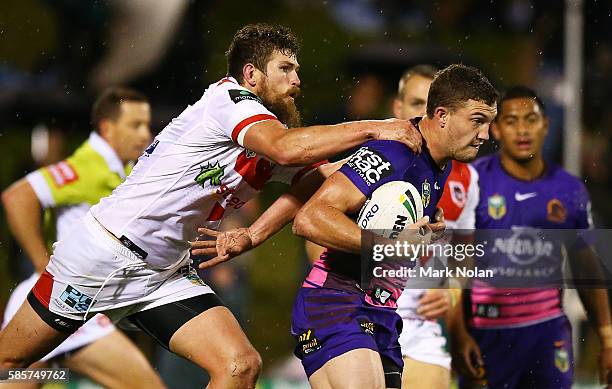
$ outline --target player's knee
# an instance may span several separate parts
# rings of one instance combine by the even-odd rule
[[[300,209],[294,219],[292,227],[292,230],[295,235],[304,237],[307,233],[312,227],[308,213],[304,209]]]
[[[249,349],[230,353],[222,369],[224,375],[228,375],[235,380],[250,382],[255,382],[261,370],[262,362],[260,355],[253,347]]]

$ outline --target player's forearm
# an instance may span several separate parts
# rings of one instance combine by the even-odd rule
[[[41,213],[40,202],[27,182],[24,180],[18,182],[2,193],[2,201],[6,212],[8,224],[11,232],[22,248],[32,261],[37,271],[43,271],[48,262],[49,256],[43,237],[41,225]]]
[[[356,254],[359,254],[361,250],[361,231],[357,225],[349,218],[345,214],[334,208],[329,206],[321,206],[314,210],[310,208],[300,210],[295,218],[293,226],[293,231],[296,235],[301,236],[310,241],[328,248]]]
[[[612,348],[612,325],[609,306],[608,293],[606,289],[578,289],[578,292],[590,322],[596,330],[600,338],[601,344],[606,348]]]
[[[254,247],[259,245],[279,231],[293,219],[303,204],[295,197],[289,194],[285,194],[275,201],[249,228],[249,233]]]
[[[275,143],[278,153],[283,159],[277,162],[286,166],[295,166],[306,165],[330,158],[344,151],[357,146],[367,141],[378,139],[381,126],[389,126],[381,121],[361,121],[344,123],[336,125],[321,125],[287,130]]]
[[[468,333],[467,328],[465,324],[464,315],[463,304],[464,294],[460,293],[457,300],[456,304],[450,308],[445,316],[447,326],[450,336],[457,338],[464,335]]]
[[[585,309],[590,322],[598,332],[602,343],[608,347],[612,348],[612,327],[608,296],[607,290],[603,288],[580,288],[578,292]],[[584,280],[591,279],[604,281],[604,277],[599,258],[593,247],[587,247],[577,251],[570,251],[569,260],[574,277],[578,280]]]
[[[321,185],[326,177],[338,169],[341,165],[338,163],[328,164],[317,167],[314,171],[308,173],[304,177],[289,188],[288,192],[284,194],[271,205],[249,228],[249,232],[254,245],[257,246],[266,240],[292,221],[299,210],[303,205]]]

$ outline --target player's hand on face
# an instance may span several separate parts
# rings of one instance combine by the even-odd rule
[[[197,241],[190,242],[192,248],[191,251],[193,255],[197,255],[212,256],[212,258],[199,264],[199,269],[205,269],[219,264],[225,262],[234,257],[253,248],[252,239],[248,228],[239,228],[221,232],[205,228],[199,228],[198,231],[201,234]]]
[[[452,357],[452,365],[460,374],[468,379],[484,379],[484,364],[479,346],[473,338],[467,332],[462,335],[451,337],[452,343],[451,351]]]
[[[413,124],[408,120],[397,119],[393,118],[382,121],[385,125],[381,126],[377,140],[395,140],[405,144],[414,152],[420,153],[423,140],[421,134]]]
[[[416,312],[427,320],[434,320],[440,318],[447,312],[451,305],[451,300],[448,289],[428,289],[419,300],[419,305]]]

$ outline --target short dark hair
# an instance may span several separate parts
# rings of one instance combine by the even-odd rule
[[[508,100],[519,98],[524,98],[533,99],[539,107],[542,112],[543,116],[546,116],[546,108],[543,102],[533,89],[526,86],[520,85],[513,85],[504,90],[498,102],[497,111],[498,109],[498,118],[502,110],[503,103]]]
[[[430,87],[428,96],[427,107],[427,116],[433,119],[434,112],[437,107],[443,106],[453,110],[460,108],[469,99],[482,102],[488,105],[494,105],[497,101],[499,95],[497,91],[481,71],[474,67],[468,66],[461,64],[453,64],[438,72],[435,77]]]
[[[243,80],[242,70],[245,64],[250,63],[254,64],[259,70],[265,72],[267,63],[275,49],[288,56],[297,56],[300,49],[300,44],[297,38],[289,28],[281,25],[272,25],[261,23],[256,24],[250,24],[243,27],[235,34],[226,53],[227,61],[227,75],[235,78],[241,84]]]
[[[437,68],[431,65],[424,64],[420,64],[411,67],[404,71],[402,76],[399,81],[398,88],[398,97],[400,100],[404,98],[405,90],[405,85],[411,77],[415,76],[419,76],[433,80],[438,70]]]
[[[104,90],[97,98],[93,105],[91,117],[91,123],[97,133],[100,131],[99,126],[101,121],[107,119],[115,120],[119,117],[121,104],[124,102],[136,102],[149,103],[148,98],[143,93],[129,88],[121,87],[111,87]]]

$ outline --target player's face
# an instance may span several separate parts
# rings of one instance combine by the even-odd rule
[[[420,117],[425,116],[427,99],[429,88],[433,80],[419,75],[416,75],[409,78],[407,82],[404,85],[404,92],[403,99],[396,99],[394,103],[394,116],[400,119],[406,120],[415,117]]]
[[[261,88],[258,94],[264,103],[272,112],[278,116],[281,121],[290,127],[296,127],[300,125],[300,117],[299,112],[295,103],[295,99],[300,95],[300,80],[298,76],[299,65],[295,56],[288,56],[280,52],[275,50],[267,64],[266,71],[262,76],[260,83]]]
[[[104,127],[105,138],[117,153],[120,159],[125,163],[129,161],[136,160],[142,153],[150,142],[151,138],[150,126],[151,120],[151,112],[149,103],[127,101],[120,104],[120,113],[116,120],[108,120]]]
[[[542,111],[536,101],[532,98],[524,97],[526,98],[517,98],[504,101],[501,107],[501,111],[493,128],[493,134],[499,141],[502,147],[502,152],[511,158],[520,161],[526,161],[540,156],[543,145],[548,129],[548,122]]]
[[[468,162],[476,158],[479,148],[489,137],[489,129],[497,113],[495,105],[491,106],[479,101],[472,100],[468,100],[464,105],[453,112],[448,112],[448,131],[446,139],[448,143],[449,155],[454,159],[463,162]]]

